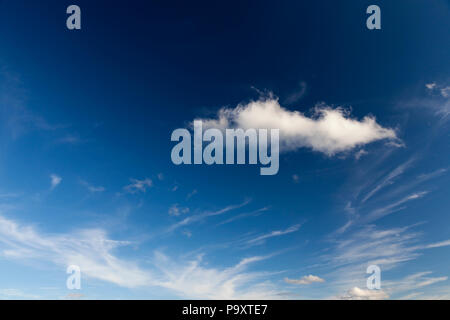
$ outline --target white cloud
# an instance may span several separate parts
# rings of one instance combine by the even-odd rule
[[[367,150],[361,149],[357,152],[356,152],[354,156],[356,160],[358,160],[363,156],[368,154],[368,152],[366,151]]]
[[[430,90],[430,93],[436,93],[440,94],[443,98],[447,98],[450,97],[450,86],[445,86],[441,84],[436,84],[438,83],[434,82],[425,85],[428,90]]]
[[[158,287],[168,289],[173,293],[184,298],[207,299],[276,299],[280,292],[273,284],[264,280],[268,273],[248,271],[248,266],[272,256],[253,256],[242,259],[233,266],[222,268],[206,267],[202,260],[202,255],[191,261],[175,261],[161,252],[155,252],[153,259],[149,261],[153,267],[145,269],[138,266],[136,262],[124,260],[113,253],[117,247],[130,245],[130,242],[112,240],[108,238],[106,232],[100,229],[86,229],[70,234],[57,234],[47,235],[36,231],[32,226],[22,225],[12,220],[0,216],[0,257],[17,260],[37,260],[41,262],[47,262],[58,265],[63,271],[69,265],[79,265],[83,277],[96,279],[112,283],[119,286],[131,288],[140,287]],[[19,295],[18,291],[6,290],[0,294]]]
[[[276,99],[269,98],[251,102],[245,105],[238,105],[235,109],[224,108],[220,110],[216,119],[202,119],[204,127],[212,127],[224,129],[236,127],[245,129],[252,128],[280,129],[280,140],[281,148],[286,151],[306,147],[324,153],[329,156],[355,148],[378,140],[387,139],[393,141],[399,140],[394,130],[380,126],[373,116],[367,116],[360,120],[351,118],[348,112],[342,108],[332,108],[323,104],[316,105],[314,117],[308,117],[297,111],[290,111],[282,107]]]
[[[240,208],[246,205],[251,201],[247,200],[242,203],[237,205],[231,205],[219,210],[210,212],[206,212],[195,215],[193,215],[182,220],[170,226],[167,230],[169,232],[173,231],[183,226],[196,222],[200,221],[209,217],[214,216],[221,215],[230,211],[233,210]]]
[[[416,192],[405,197],[395,202],[380,208],[374,210],[364,218],[364,221],[373,221],[381,218],[394,212],[404,209],[406,207],[399,207],[409,201],[414,200],[421,198],[427,194],[429,192],[425,191],[421,191],[423,192]]]
[[[89,185],[88,190],[93,193],[97,192],[101,192],[105,191],[105,188],[101,186],[90,186]]]
[[[448,98],[450,95],[450,86],[446,86],[448,87],[441,88],[440,91],[441,95],[445,98]]]
[[[147,190],[147,188],[152,186],[152,180],[146,178],[142,180],[136,179],[131,178],[130,180],[131,182],[132,183],[124,187],[124,190],[129,193],[134,194],[140,192],[141,192],[145,193]]]
[[[26,105],[27,97],[27,88],[24,87],[20,76],[12,72],[2,65],[0,71],[0,81],[1,85],[0,90],[0,122],[1,126],[10,137],[15,140],[25,134],[35,130],[42,131],[53,131],[64,127],[66,126],[50,124],[43,117],[32,112]]]
[[[175,204],[171,206],[168,211],[168,214],[174,216],[178,216],[182,214],[188,213],[189,212],[189,208],[185,207],[179,207],[178,204]]]
[[[381,300],[388,299],[389,295],[385,292],[382,290],[376,290],[362,289],[358,287],[353,287],[353,288],[349,290],[343,295],[339,297],[340,299],[347,300]]]
[[[85,229],[73,234],[55,235],[43,235],[30,226],[23,226],[13,221],[0,216],[0,243],[3,244],[1,253],[4,257],[12,259],[39,259],[65,267],[69,265],[78,265],[81,269],[82,275],[110,282],[126,287],[134,287],[149,284],[151,277],[149,273],[142,270],[133,263],[124,261],[113,255],[112,251],[119,246],[128,245],[128,242],[110,240],[106,237],[106,233],[100,229]]]
[[[331,261],[332,265],[338,268],[344,266],[347,268],[355,268],[365,273],[367,265],[378,265],[384,270],[390,269],[402,262],[414,259],[419,255],[416,245],[420,237],[419,233],[410,231],[411,227],[384,229],[379,229],[373,225],[369,225],[359,229],[348,236],[336,241],[335,252],[324,255],[324,259]]]
[[[56,140],[55,143],[60,144],[72,144],[74,145],[83,142],[81,138],[76,134],[68,134]]]
[[[308,285],[314,283],[321,283],[325,282],[325,280],[317,276],[311,275],[303,276],[303,277],[299,279],[293,279],[285,278],[284,280],[286,283],[298,285]]]
[[[436,83],[434,82],[426,84],[425,83],[426,88],[430,90],[432,90],[436,87]]]
[[[346,236],[332,240],[334,244],[327,253],[322,256],[323,263],[332,270],[325,275],[330,285],[330,291],[345,292],[350,288],[356,287],[361,288],[365,287],[367,278],[366,270],[368,265],[376,265],[380,267],[384,275],[391,274],[385,272],[394,269],[407,262],[418,258],[427,250],[444,246],[450,246],[450,240],[427,244],[421,243],[422,233],[412,230],[421,224],[417,224],[405,227],[382,229],[372,225],[366,226]],[[391,296],[399,293],[408,294],[412,290],[438,282],[445,281],[445,277],[428,277],[429,271],[393,281],[387,280],[387,276],[382,276],[382,287],[385,293]],[[358,294],[347,294],[343,296],[356,298]]]
[[[408,294],[399,298],[398,300],[411,300],[417,298],[424,293],[422,292],[414,292],[409,294]]]
[[[443,241],[435,243],[429,244],[425,246],[426,249],[435,248],[443,247],[448,246],[450,246],[450,240],[445,240],[447,241]]]
[[[448,276],[435,277],[431,277],[432,271],[426,271],[424,272],[418,272],[407,276],[401,279],[394,281],[387,280],[383,281],[383,286],[389,290],[390,292],[398,294],[398,293],[411,292],[411,291],[416,292],[415,290],[420,289],[422,290],[424,287],[448,280]]]
[[[208,268],[202,266],[202,257],[198,256],[195,260],[183,264],[175,263],[162,253],[157,252],[155,255],[155,264],[159,269],[164,270],[165,275],[165,279],[157,284],[162,287],[170,289],[174,291],[183,298],[206,299],[275,299],[279,298],[279,291],[271,283],[258,281],[262,277],[266,276],[266,273],[246,272],[248,265],[268,258],[269,257],[256,256],[243,259],[235,265],[224,269]]]
[[[94,193],[102,192],[105,191],[105,188],[101,186],[94,186],[85,181],[81,180],[83,181],[80,181],[80,184],[87,188],[89,192]]]
[[[398,166],[384,177],[380,183],[379,183],[369,192],[367,194],[361,201],[363,203],[365,202],[382,189],[394,183],[395,179],[404,173],[406,169],[408,169],[415,160],[415,158],[410,158],[410,159]]]
[[[298,224],[293,226],[292,226],[284,230],[277,230],[257,237],[247,241],[247,244],[252,245],[260,244],[265,240],[269,238],[280,236],[298,231],[301,226],[302,225]]]
[[[32,299],[41,299],[40,295],[29,294],[17,289],[0,289],[0,295],[1,299],[7,299],[5,300],[14,299],[23,299],[27,300]]]
[[[429,173],[419,175],[417,178],[420,181],[418,182],[423,182],[429,180],[433,178],[438,177],[444,174],[448,171],[448,168],[441,168]]]
[[[286,98],[285,102],[289,104],[295,103],[296,102],[300,100],[305,94],[307,89],[307,85],[306,82],[302,81],[301,83],[300,81],[300,88],[297,92],[293,93]]]
[[[193,191],[189,193],[186,197],[187,200],[190,199],[190,198],[198,193],[197,189],[193,189],[195,190],[191,190]]]
[[[425,280],[418,283],[417,284],[417,288],[419,288],[433,284],[438,282],[445,281],[449,278],[447,276],[443,276],[443,277],[430,278]]]
[[[419,101],[420,105],[424,105],[436,110],[436,113],[446,119],[450,112],[450,86],[447,86],[434,82],[425,85],[429,92],[428,91],[429,95],[433,98],[431,100]]]
[[[269,207],[265,207],[261,208],[251,212],[241,213],[243,214],[236,215],[228,219],[217,224],[218,226],[221,225],[225,224],[248,217],[254,216],[258,216],[269,210]]]
[[[62,179],[61,177],[55,174],[51,174],[50,176],[51,182],[51,189],[53,189],[61,183]]]
[[[427,244],[421,244],[411,248],[411,249],[415,250],[432,249],[437,248],[450,246],[450,241],[448,238],[448,240]]]
[[[187,230],[183,231],[182,234],[184,234],[186,237],[191,238],[192,236],[192,232],[191,232]]]
[[[424,197],[429,191],[420,191],[414,190],[417,186],[430,180],[442,176],[448,172],[448,168],[442,168],[423,174],[414,177],[410,175],[403,178],[402,176],[412,165],[416,161],[417,157],[413,156],[393,169],[382,174],[378,172],[378,165],[383,162],[379,162],[376,166],[375,174],[365,171],[356,181],[352,179],[351,188],[354,189],[356,184],[356,192],[353,193],[352,198],[350,212],[348,207],[345,208],[348,218],[347,224],[335,231],[337,233],[342,233],[358,224],[374,221],[387,215],[405,209],[407,202]],[[406,181],[394,186],[400,178]],[[372,202],[364,203],[368,200],[374,198]],[[358,179],[364,179],[364,182]],[[358,201],[359,197],[362,200]]]

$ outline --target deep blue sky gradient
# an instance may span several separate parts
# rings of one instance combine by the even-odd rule
[[[331,272],[339,267],[323,258],[343,239],[334,240],[334,232],[347,222],[346,204],[361,201],[354,198],[355,190],[366,183],[375,185],[398,166],[413,158],[413,163],[395,182],[359,209],[362,217],[377,208],[394,203],[413,192],[428,191],[425,197],[406,203],[405,208],[374,222],[377,228],[385,230],[426,222],[415,227],[422,243],[434,243],[449,239],[450,229],[448,190],[449,142],[448,120],[438,109],[449,101],[427,91],[425,84],[434,82],[443,87],[450,85],[449,1],[375,1],[382,8],[382,30],[369,31],[365,26],[365,9],[374,1],[191,1],[187,2],[125,1],[5,1],[0,1],[0,89],[2,94],[0,144],[0,194],[15,193],[18,197],[1,199],[1,215],[25,225],[31,225],[44,234],[68,234],[74,230],[94,227],[106,230],[111,239],[132,241],[134,246],[118,247],[117,256],[148,268],[154,250],[160,250],[180,262],[190,252],[202,253],[205,265],[220,269],[237,263],[244,257],[277,255],[252,266],[252,270],[268,272],[266,279],[296,297],[325,298],[342,293]],[[170,160],[170,134],[175,128],[186,127],[195,117],[213,117],[221,107],[232,107],[260,97],[256,89],[273,93],[285,108],[311,114],[316,103],[351,108],[351,116],[359,120],[370,113],[382,127],[394,128],[405,146],[396,148],[379,141],[364,147],[368,154],[357,161],[352,152],[329,157],[306,148],[281,154],[279,175],[259,176],[259,166],[174,166]],[[0,255],[0,289],[15,289],[45,298],[58,298],[67,295],[65,267],[42,261],[23,261]],[[400,263],[382,274],[394,282],[415,273],[430,271],[437,277],[449,276],[450,255],[448,246],[422,252],[411,261]],[[84,278],[83,294],[89,298],[180,298],[179,292],[154,286],[126,288],[98,279]],[[251,200],[248,205],[221,216],[211,217],[168,233],[166,228],[186,217],[242,203]],[[296,224],[302,225],[298,231],[270,239],[257,246],[240,246],[240,239],[285,229]],[[78,4],[82,11],[82,31],[70,31],[65,28],[66,6]],[[122,194],[130,178],[150,178],[154,183],[145,193]],[[297,278],[308,274],[321,275],[327,282],[298,287],[287,285],[282,278]],[[409,185],[418,177],[441,169],[443,173],[403,194],[400,187]],[[449,281],[445,280],[419,290],[428,294],[449,294]],[[256,210],[267,206],[267,212],[221,225],[217,224],[236,215]],[[191,210],[185,215],[175,217],[168,215],[169,208],[176,203]],[[299,101],[288,103],[288,97],[299,91],[301,82],[306,83],[306,93]],[[82,181],[105,188],[105,192],[89,193]],[[63,177],[62,183],[50,191],[50,174]],[[18,115],[29,115],[29,119],[15,121]],[[403,293],[392,293],[392,298],[401,297]],[[295,174],[299,176],[298,184],[291,178]]]

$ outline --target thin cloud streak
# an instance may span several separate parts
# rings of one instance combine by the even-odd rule
[[[231,205],[217,211],[201,213],[202,214],[193,215],[184,219],[183,220],[172,225],[167,229],[167,232],[171,232],[183,226],[185,226],[191,224],[195,222],[201,221],[209,217],[220,215],[221,215],[230,211],[233,210],[240,208],[250,203],[250,200],[247,200],[242,203],[237,205]]]
[[[397,167],[386,176],[385,177],[378,185],[369,192],[367,194],[361,201],[361,203],[363,203],[370,199],[372,197],[378,192],[385,187],[391,185],[394,181],[394,179],[403,174],[407,168],[409,168],[411,165],[415,160],[415,158],[412,158]]]
[[[223,221],[217,224],[216,226],[218,226],[230,223],[235,221],[238,220],[253,216],[258,216],[269,210],[269,207],[264,207],[257,210],[247,213],[240,214]]]
[[[295,232],[299,230],[301,226],[301,224],[296,224],[284,230],[276,230],[266,234],[257,237],[253,239],[248,240],[247,243],[249,245],[256,245],[261,243],[265,240],[274,237],[276,237],[284,235]]]

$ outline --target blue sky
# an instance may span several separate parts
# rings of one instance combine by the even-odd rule
[[[69,31],[65,24],[68,1],[0,1],[0,298],[58,299],[83,297],[87,299],[238,298],[309,299],[362,298],[385,299],[450,298],[449,138],[450,100],[450,10],[448,1],[398,1],[376,1],[381,8],[382,30],[367,30],[365,10],[373,1],[320,2],[254,1],[234,3],[190,2],[163,4],[145,0],[113,5],[106,1],[75,1],[81,7],[82,29]],[[170,159],[172,130],[189,128],[195,118],[218,125],[220,119],[235,127],[280,127],[280,170],[275,176],[261,176],[257,165],[174,165]],[[66,289],[66,267],[78,264],[82,277],[81,291]],[[366,289],[366,268],[374,263],[381,268],[381,290]]]

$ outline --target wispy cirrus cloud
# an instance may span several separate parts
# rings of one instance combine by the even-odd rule
[[[271,258],[271,256],[250,256],[229,267],[216,268],[208,266],[203,263],[203,255],[199,254],[195,259],[179,261],[174,259],[159,251],[155,251],[151,263],[152,267],[144,268],[139,266],[137,262],[118,257],[115,252],[117,248],[129,246],[131,242],[111,240],[103,229],[87,229],[79,230],[75,233],[47,235],[28,225],[24,225],[0,215],[0,255],[4,258],[18,261],[25,260],[31,261],[36,260],[53,264],[65,269],[69,265],[75,265],[79,266],[84,277],[105,281],[126,288],[147,287],[164,288],[176,295],[184,298],[213,299],[278,299],[281,290],[273,284],[265,280],[269,273],[248,271],[248,267],[257,262]]]
[[[448,172],[448,168],[441,168],[420,174],[411,174],[411,169],[419,157],[415,155],[388,171],[379,168],[383,165],[384,158],[382,162],[376,162],[376,166],[364,170],[364,175],[359,178],[351,179],[350,190],[346,190],[345,198],[349,193],[352,200],[347,201],[343,210],[347,217],[347,222],[335,231],[339,235],[358,225],[362,225],[366,223],[371,223],[390,214],[406,209],[410,202],[423,198],[431,192],[423,187],[418,189],[419,186],[424,184],[430,180],[439,178]],[[433,185],[425,187],[433,189]],[[367,180],[371,180],[376,181],[368,183]]]
[[[364,156],[368,154],[368,152],[366,150],[362,149],[360,149],[360,150],[356,152],[354,156],[356,160],[358,160]]]
[[[390,172],[384,177],[382,179],[379,183],[362,198],[361,202],[363,203],[370,199],[372,197],[378,192],[384,188],[394,183],[395,179],[404,173],[412,164],[415,160],[414,156],[405,162],[401,164],[394,169]]]
[[[56,124],[52,124],[43,117],[32,111],[27,105],[27,101],[28,93],[23,84],[20,76],[8,69],[5,65],[0,65],[0,118],[2,129],[6,135],[15,140],[29,132],[37,130],[50,132],[67,127],[66,125]]]
[[[400,293],[414,290],[421,289],[424,287],[432,285],[436,283],[445,281],[449,278],[447,276],[435,277],[429,276],[434,272],[430,271],[423,271],[425,272],[420,272],[412,274],[398,280],[393,281],[387,280],[383,282],[383,285],[389,290],[396,293]]]
[[[299,230],[301,226],[301,224],[296,224],[284,230],[275,230],[270,232],[266,234],[261,235],[255,238],[251,239],[247,241],[247,245],[256,245],[261,244],[267,239],[284,235],[295,232]]]
[[[389,295],[383,290],[376,290],[362,289],[358,287],[355,286],[347,291],[347,292],[337,297],[338,299],[343,300],[384,300],[389,298]]]
[[[435,243],[428,244],[422,247],[424,249],[438,248],[441,247],[450,246],[450,240],[445,240],[447,241],[443,241]]]
[[[448,168],[441,168],[428,173],[425,173],[421,174],[417,177],[418,183],[419,183],[435,178],[440,176],[448,172]]]
[[[130,242],[110,240],[107,236],[106,232],[100,229],[84,229],[72,234],[52,235],[46,235],[39,232],[30,226],[20,224],[12,220],[0,216],[0,233],[1,255],[5,258],[17,260],[29,260],[36,259],[59,265],[63,268],[69,265],[78,265],[85,276],[110,282],[125,287],[135,287],[151,283],[151,276],[149,272],[141,270],[135,263],[122,260],[113,254],[113,250],[120,246],[130,245]]]
[[[247,269],[249,265],[268,258],[271,256],[254,256],[240,260],[238,263],[230,267],[218,269],[214,268],[208,268],[202,265],[202,256],[183,264],[175,263],[165,255],[159,252],[155,252],[155,264],[160,270],[164,270],[165,275],[165,279],[157,283],[162,287],[170,289],[178,293],[182,298],[209,299],[278,299],[280,291],[274,284],[266,281],[260,281],[268,274],[263,272],[248,272]]]
[[[443,97],[444,98],[449,98],[450,96],[450,86],[448,86],[436,83],[437,82],[433,82],[431,83],[425,84],[426,89],[428,89],[430,94],[437,94]]]
[[[24,299],[28,300],[41,299],[43,298],[39,295],[26,293],[21,290],[17,289],[7,288],[9,289],[0,289],[0,298],[3,300],[11,300],[20,299],[20,300]]]
[[[409,195],[395,202],[382,207],[376,209],[372,211],[362,219],[366,222],[371,222],[375,220],[379,219],[394,212],[404,209],[405,209],[404,204],[410,201],[422,198],[423,197],[429,192],[426,191],[422,191],[420,192],[416,192]]]
[[[185,207],[179,207],[179,205],[177,204],[175,204],[171,206],[168,211],[168,214],[172,216],[179,216],[179,215],[188,213],[190,210],[189,208]]]
[[[195,189],[193,190],[189,193],[187,194],[186,199],[187,200],[188,200],[198,193],[198,191],[199,190]]]
[[[387,270],[402,262],[412,260],[418,257],[419,253],[415,246],[419,241],[421,233],[412,231],[414,226],[410,226],[398,228],[380,229],[373,225],[368,225],[362,227],[348,235],[341,236],[334,240],[334,247],[333,252],[323,256],[323,259],[330,262],[335,268],[339,268],[343,266],[347,268],[354,266],[365,274],[365,268],[361,266],[373,264],[382,265],[383,270]]]
[[[304,276],[298,279],[295,279],[285,278],[284,281],[289,284],[300,285],[308,285],[314,283],[321,283],[325,282],[325,280],[317,276],[313,275],[309,274],[311,275]]]
[[[416,290],[422,290],[426,287],[449,280],[447,276],[435,277],[429,276],[433,273],[429,270],[424,272],[418,272],[404,277],[397,280],[383,280],[382,284],[383,289],[376,290],[362,289],[358,287],[354,287],[343,294],[338,296],[339,299],[350,300],[383,300],[391,297],[395,299],[406,300],[418,298],[425,299],[424,292],[419,292]]]
[[[78,134],[66,134],[66,135],[60,138],[57,138],[55,141],[56,144],[69,144],[74,145],[82,143],[83,141]]]
[[[235,205],[231,205],[219,210],[215,211],[209,211],[202,213],[190,216],[176,223],[171,225],[167,230],[169,232],[173,231],[183,226],[184,226],[197,222],[201,221],[209,217],[221,215],[233,210],[240,208],[250,203],[250,200],[245,200],[245,201],[239,204]]]
[[[234,216],[217,224],[217,226],[227,224],[233,222],[237,220],[243,219],[248,217],[257,216],[258,216],[269,210],[269,207],[264,207],[253,211],[240,214]]]
[[[86,188],[89,192],[94,193],[104,192],[105,190],[106,189],[102,186],[95,186],[91,184],[84,180],[82,180],[81,179],[80,184]]]
[[[305,95],[307,90],[307,86],[306,82],[302,81],[299,85],[299,89],[295,92],[289,95],[285,100],[285,101],[287,104],[291,104],[297,102]]]
[[[359,292],[362,299],[375,290],[353,292],[353,295],[348,293],[349,288],[365,288],[367,276],[366,269],[368,265],[378,265],[384,273],[419,258],[425,251],[450,245],[450,239],[434,243],[423,243],[423,233],[414,230],[421,224],[416,224],[410,226],[394,228],[379,228],[374,225],[364,226],[355,231],[332,240],[331,251],[321,256],[325,264],[321,267],[332,270],[324,274],[330,283],[329,291],[348,292],[343,294],[337,294],[337,296],[357,297]],[[382,285],[386,298],[395,294],[407,294],[408,288],[401,289],[400,283],[405,283],[407,279],[391,281],[384,279]],[[420,282],[424,286],[435,282],[444,281],[444,277],[437,277],[437,279],[426,279],[422,277]]]
[[[127,193],[133,194],[140,193],[145,193],[149,187],[150,188],[153,185],[152,180],[148,178],[142,179],[142,180],[131,178],[130,180],[130,184],[123,187],[123,190]]]
[[[441,124],[447,121],[450,114],[450,86],[448,85],[448,81],[440,82],[435,81],[425,84],[425,91],[426,95],[420,98],[414,98],[412,99],[408,98],[406,102],[400,103],[408,107],[428,109],[430,111],[436,116],[441,118],[442,123]]]

